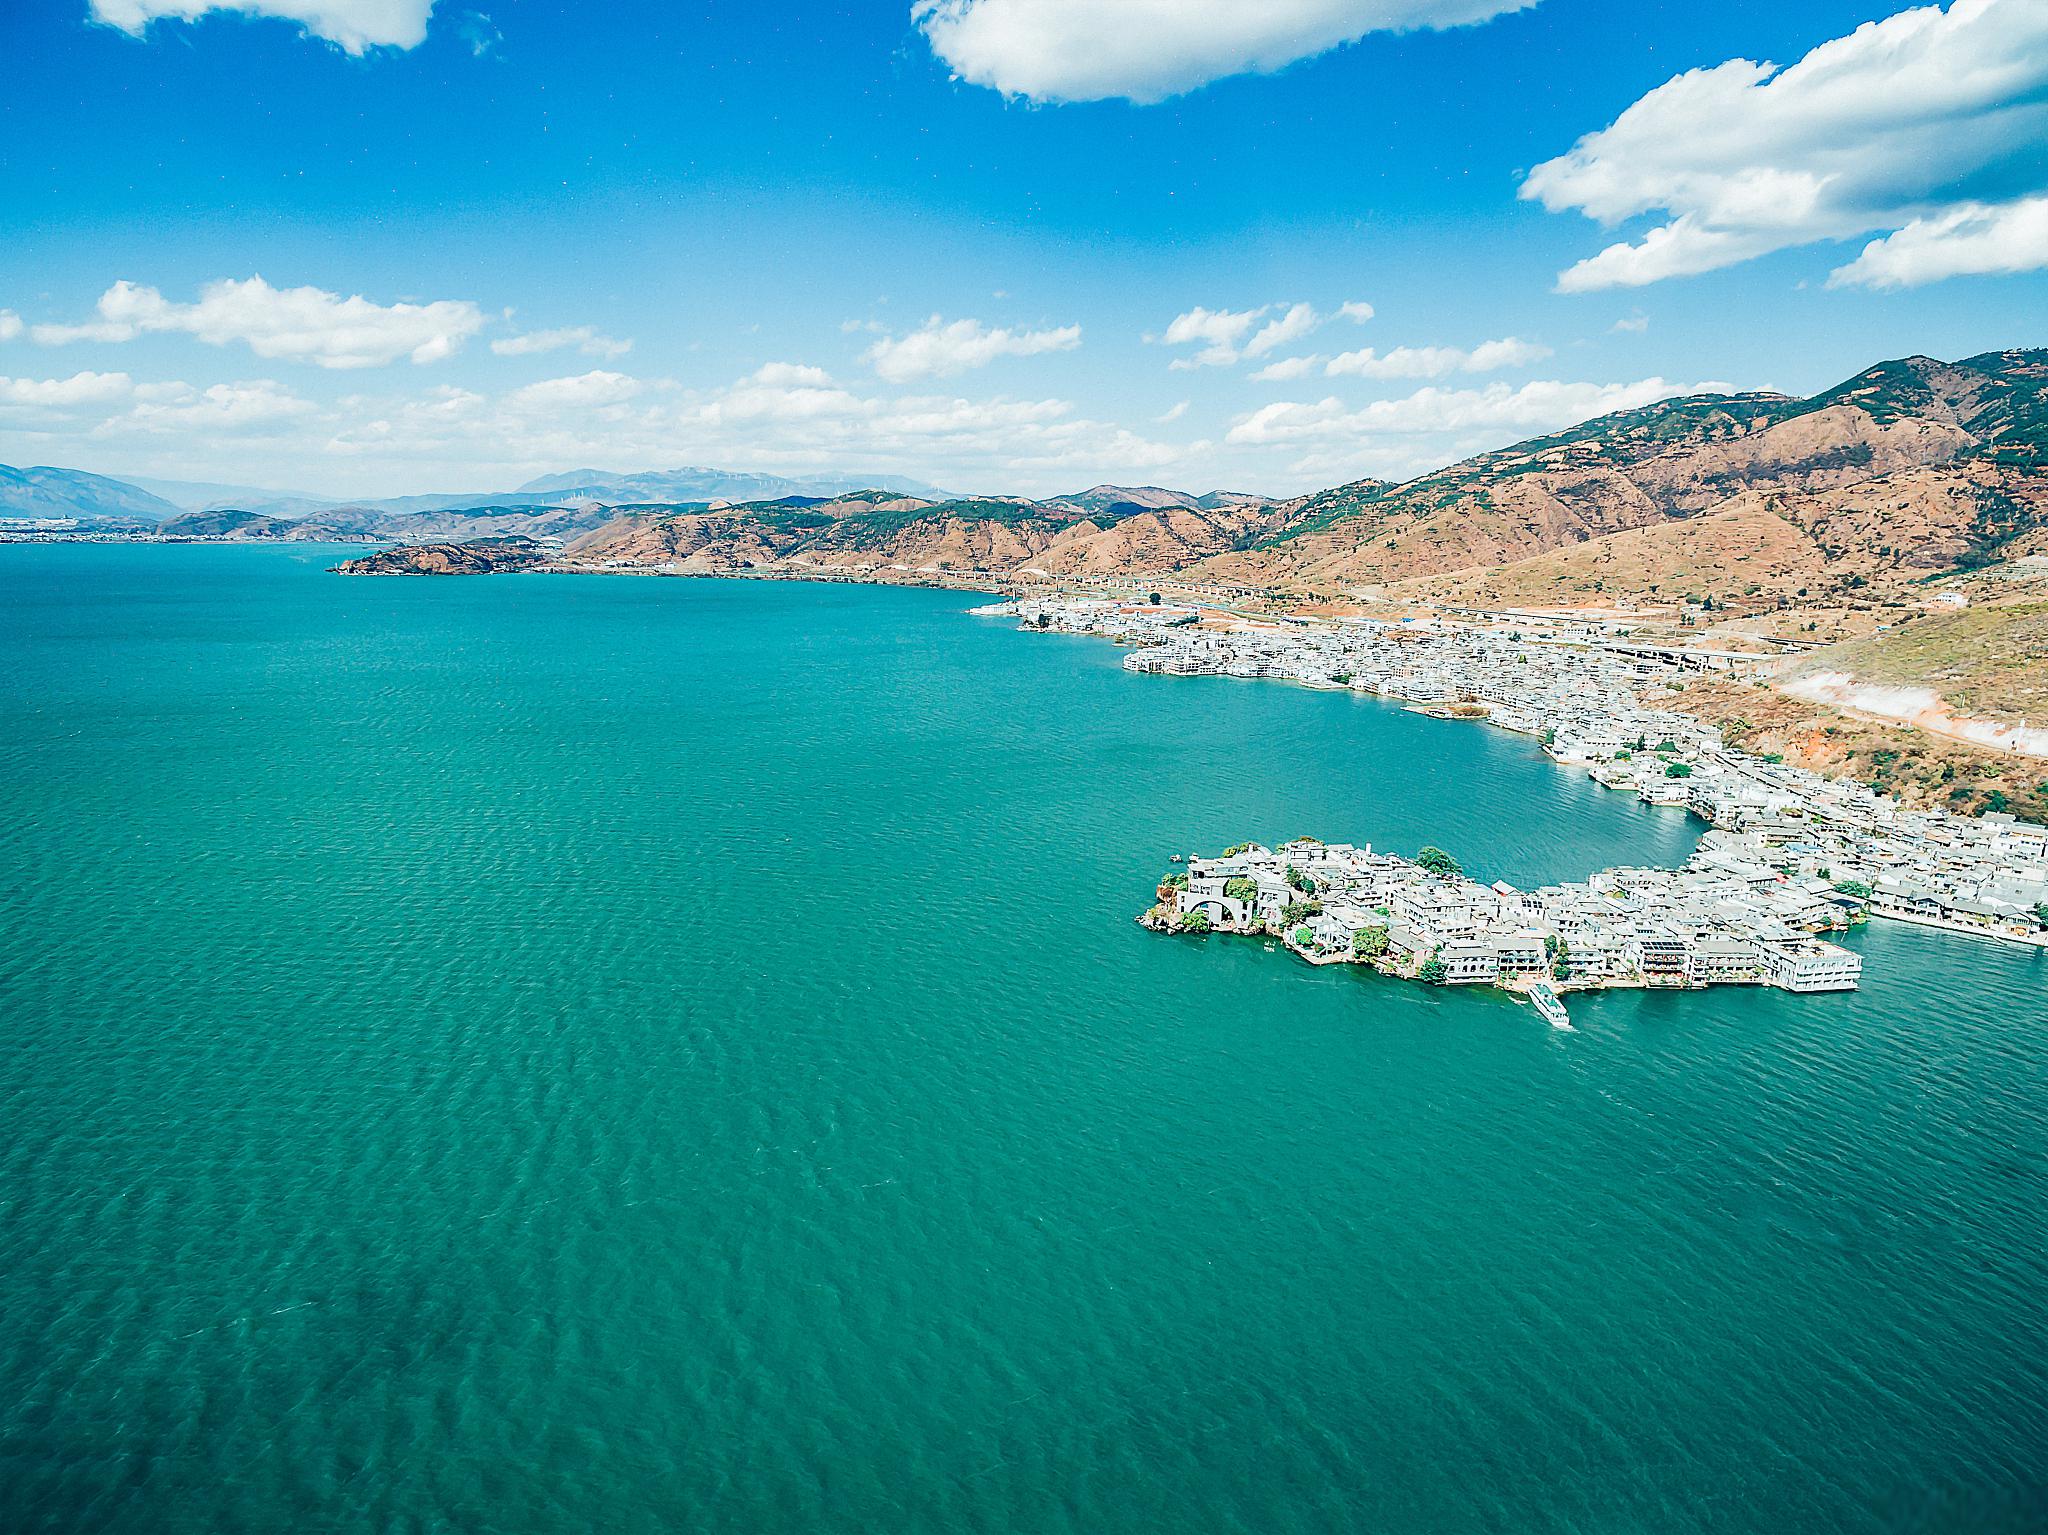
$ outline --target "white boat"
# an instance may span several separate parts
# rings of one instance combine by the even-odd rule
[[[1564,1005],[1555,990],[1546,982],[1533,982],[1528,989],[1528,996],[1540,1015],[1556,1029],[1569,1030],[1573,1028]]]

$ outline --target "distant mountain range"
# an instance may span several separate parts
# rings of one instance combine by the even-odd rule
[[[890,476],[817,475],[792,477],[683,466],[673,470],[625,474],[586,469],[535,478],[518,487],[513,494],[543,496],[556,500],[589,498],[616,504],[732,500],[736,501],[767,500],[793,496],[827,497],[865,489],[886,490],[933,500],[944,500],[947,493],[913,480]]]
[[[43,466],[18,469],[0,464],[0,518],[110,520],[149,525],[180,514],[180,507],[131,483],[81,471]]]
[[[134,477],[124,480],[75,470],[47,467],[16,469],[0,465],[0,516],[160,523],[187,513],[234,510],[280,521],[337,521],[329,513],[404,515],[472,508],[558,507],[584,502],[611,505],[759,500],[798,496],[828,497],[856,490],[876,489],[940,500],[946,493],[913,480],[889,476],[812,475],[792,477],[695,467],[627,475],[584,468],[532,480],[512,490],[432,494],[364,500],[233,484]],[[361,522],[359,515],[340,522]]]
[[[305,491],[288,491],[222,482],[198,482],[129,475],[124,481],[188,511],[234,506],[293,504],[313,508],[336,503]]]

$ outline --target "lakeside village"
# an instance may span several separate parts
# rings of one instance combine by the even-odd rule
[[[1712,826],[1681,869],[1617,868],[1529,892],[1467,878],[1452,855],[1431,847],[1413,858],[1305,838],[1271,848],[1248,842],[1217,857],[1192,856],[1161,884],[1143,923],[1159,931],[1269,934],[1312,963],[1363,963],[1389,974],[1436,984],[1486,984],[1528,996],[1554,1025],[1569,1027],[1559,993],[1595,988],[1766,985],[1804,994],[1857,988],[1862,957],[1824,938],[1872,916],[2048,948],[2048,829],[1996,814],[1975,818],[1906,809],[1868,788],[1727,748],[1717,729],[1657,703],[1701,658],[1615,639],[1592,627],[1394,622],[1363,619],[1276,622],[1203,615],[1193,609],[1089,599],[1016,600],[975,611],[1018,618],[1025,629],[1096,635],[1136,647],[1122,664],[1134,673],[1279,679],[1371,693],[1438,717],[1481,720],[1540,738],[1548,755],[1653,804],[1683,807]]]

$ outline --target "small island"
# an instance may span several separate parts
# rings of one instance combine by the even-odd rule
[[[1217,932],[1271,936],[1311,964],[1352,963],[1430,985],[1489,985],[1529,997],[1555,1026],[1569,1027],[1559,992],[1616,987],[1694,988],[1717,984],[1765,985],[1799,993],[1856,990],[1863,966],[1859,955],[1815,935],[1846,928],[1866,915],[1864,902],[1823,882],[1754,880],[1711,855],[1680,870],[1619,868],[1533,891],[1470,879],[1450,853],[1430,846],[1411,858],[1302,836],[1274,848],[1245,842],[1213,858],[1197,856],[1162,881],[1140,923],[1156,931],[1195,935]]]
[[[462,542],[441,542],[394,546],[333,566],[335,573],[347,575],[473,575],[525,570],[536,567],[551,557],[548,549],[537,541],[517,534]]]

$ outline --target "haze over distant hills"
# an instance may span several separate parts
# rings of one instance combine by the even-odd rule
[[[255,504],[297,504],[310,509],[338,503],[308,491],[267,488],[231,483],[177,480],[135,475],[121,476],[123,481],[186,510],[199,510],[228,506],[244,507]]]
[[[1551,605],[1671,599],[1679,591],[1726,608],[1788,608],[1884,590],[2048,548],[2048,352],[2009,350],[1948,362],[1916,356],[1883,363],[1809,399],[1763,393],[1688,396],[1614,414],[1462,461],[1398,485],[1370,479],[1282,502],[1240,493],[1105,484],[1045,499],[947,496],[899,479],[791,478],[695,467],[632,475],[571,469],[492,496],[428,495],[365,503],[252,505],[187,515],[133,485],[67,470],[7,471],[15,505],[41,514],[159,521],[174,537],[367,538],[416,543],[507,536],[569,540],[569,556],[610,566],[644,564],[684,570],[821,569],[1062,577],[1178,572],[1313,601],[1361,596]]]
[[[633,473],[581,469],[535,478],[511,490],[455,492],[368,499],[327,496],[315,492],[138,476],[120,478],[49,466],[20,469],[0,465],[0,516],[162,522],[187,512],[235,510],[281,521],[298,521],[340,508],[361,512],[409,514],[478,507],[554,507],[585,501],[611,505],[761,500],[798,496],[826,498],[854,490],[881,489],[935,501],[947,494],[919,481],[896,476],[818,475],[788,476],[700,467]]]
[[[944,500],[947,493],[921,482],[896,476],[809,475],[793,477],[694,467],[621,474],[587,468],[538,477],[517,487],[515,493],[558,497],[584,495],[623,503],[733,500],[762,500],[799,495],[826,497],[862,489],[888,490],[932,500]]]
[[[0,517],[38,519],[109,519],[153,523],[178,515],[182,508],[131,483],[77,470],[43,466],[16,468],[0,464]]]

